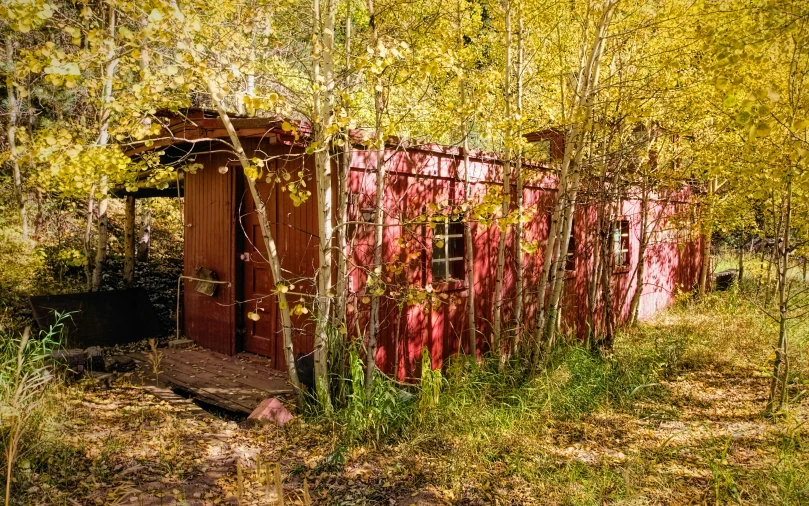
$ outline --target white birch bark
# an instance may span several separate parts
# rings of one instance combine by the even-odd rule
[[[116,14],[114,6],[110,6],[108,26],[109,38],[109,47],[106,55],[107,63],[104,74],[104,84],[100,117],[100,130],[96,145],[101,146],[107,146],[109,139],[109,131],[111,110],[108,104],[112,101],[113,89],[113,81],[118,60],[115,56],[116,52],[115,36],[116,32]],[[98,203],[97,210],[98,217],[97,222],[98,228],[94,266],[92,275],[91,290],[96,292],[101,286],[103,268],[106,260],[109,223],[107,212],[108,202],[107,194],[108,190],[107,176],[102,176],[99,185],[99,189],[104,196]]]
[[[333,60],[334,42],[335,0],[314,0],[313,4],[316,41],[322,45],[320,57],[316,54],[313,59],[314,95],[314,110],[313,127],[315,140],[318,144],[315,153],[315,165],[317,192],[319,247],[319,268],[317,274],[317,325],[314,342],[315,382],[319,401],[329,411],[331,407],[328,374],[328,332],[333,284],[332,275],[333,203],[331,164],[328,130],[333,121],[334,99],[334,64]],[[325,12],[321,12],[321,1],[325,1]]]
[[[382,118],[384,107],[382,91],[383,85],[381,77],[377,76],[373,83],[374,87],[375,127],[374,137],[376,145],[376,186],[374,224],[374,243],[372,271],[367,279],[376,281],[367,287],[375,292],[377,288],[376,283],[381,282],[383,254],[383,239],[385,183],[385,141],[382,126]],[[370,392],[376,369],[375,359],[378,345],[378,339],[380,323],[380,296],[373,292],[371,299],[371,308],[366,375],[366,389]],[[367,0],[367,5],[372,33],[371,45],[376,49],[379,42],[378,22],[373,0]]]
[[[560,193],[555,212],[564,217],[559,241],[559,255],[555,258],[551,267],[553,279],[544,331],[544,340],[549,349],[553,346],[557,330],[560,303],[565,277],[565,261],[567,254],[581,171],[581,163],[584,153],[584,136],[591,118],[599,74],[601,59],[607,34],[616,2],[611,0],[605,6],[600,19],[595,38],[587,59],[587,63],[580,75],[580,80],[584,81],[581,104],[582,109],[577,113],[574,108],[574,118],[578,115],[582,120],[573,124],[566,139],[566,152],[569,148],[575,150],[572,163],[574,170],[570,172],[569,180],[560,182]],[[569,165],[572,160],[568,157]]]
[[[511,0],[505,0],[506,59],[504,77],[505,114],[507,123],[504,142],[504,154],[502,180],[502,193],[501,216],[502,223],[499,223],[500,233],[498,244],[498,249],[493,309],[494,309],[493,320],[492,350],[500,359],[501,368],[505,357],[502,347],[502,307],[504,298],[503,291],[503,285],[506,241],[508,233],[511,227],[506,222],[510,209],[511,180],[510,182],[512,141],[511,128],[511,67],[512,53]]]
[[[514,247],[516,263],[515,272],[515,280],[516,290],[514,319],[516,320],[511,353],[517,354],[524,327],[524,275],[525,261],[522,249],[523,231],[523,185],[522,162],[522,143],[519,149],[516,158],[514,168],[516,184],[516,200],[515,204],[518,215],[517,226],[515,230],[515,243]],[[521,141],[522,131],[521,126],[523,110],[523,92],[524,38],[524,24],[522,8],[522,3],[520,0],[518,14],[517,55],[517,87],[516,91],[517,121],[517,129],[515,137]]]

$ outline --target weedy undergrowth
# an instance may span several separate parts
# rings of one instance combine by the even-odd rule
[[[148,342],[150,349],[147,358],[151,368],[151,372],[154,374],[156,386],[160,387],[159,376],[162,372],[161,365],[163,354],[159,349],[157,340],[149,337]]]
[[[347,439],[351,442],[368,441],[377,444],[400,434],[409,424],[414,413],[415,395],[398,387],[396,383],[380,374],[376,375],[371,390],[367,391],[365,387],[365,370],[357,347],[352,345],[349,349],[349,379],[346,383],[346,405],[336,413],[336,417],[343,425]]]
[[[53,382],[53,373],[49,367],[48,360],[54,349],[59,346],[64,328],[64,321],[70,315],[57,313],[55,323],[46,331],[42,331],[38,339],[32,338],[30,326],[25,328],[21,335],[0,335],[0,437],[2,441],[5,464],[5,504],[9,506],[13,480],[15,462],[31,441],[29,437],[36,435],[45,419],[41,409],[45,399],[46,391]]]

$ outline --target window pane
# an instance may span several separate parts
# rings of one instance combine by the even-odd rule
[[[446,278],[446,270],[447,264],[443,259],[439,261],[432,261],[432,273],[433,281],[438,281],[442,280]]]
[[[458,260],[450,261],[449,268],[450,266],[450,274],[451,278],[460,280],[464,279],[465,275],[464,266],[464,260]]]
[[[461,222],[451,222],[449,226],[449,234],[452,235],[456,235],[463,234],[463,223]]]
[[[442,236],[446,235],[446,226],[444,222],[436,224],[434,231],[434,235],[437,239],[438,236]]]
[[[449,258],[458,257],[464,257],[464,245],[465,245],[463,237],[452,237],[448,239],[449,245]]]
[[[444,243],[446,239],[442,238],[434,238],[433,243],[432,259],[434,260],[446,259],[446,251]]]

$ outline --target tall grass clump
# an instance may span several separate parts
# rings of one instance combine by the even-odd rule
[[[43,331],[38,338],[32,338],[29,326],[20,334],[8,334],[0,335],[0,442],[2,440],[5,476],[5,504],[9,505],[16,461],[36,442],[36,437],[46,418],[46,413],[43,407],[47,398],[47,391],[53,383],[53,375],[49,366],[49,357],[55,348],[59,346],[64,326],[63,321],[66,316],[57,314],[56,323],[47,331]]]
[[[345,383],[346,404],[334,414],[343,427],[346,438],[350,443],[363,442],[379,443],[401,434],[412,418],[416,397],[412,394],[397,387],[395,383],[381,374],[377,374],[370,389],[365,388],[365,369],[357,347],[352,345],[349,349],[348,360],[348,379]]]

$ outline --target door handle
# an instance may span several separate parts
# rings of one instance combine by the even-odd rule
[[[251,260],[251,255],[249,252],[245,252],[240,255],[240,259],[246,262],[250,262]]]

